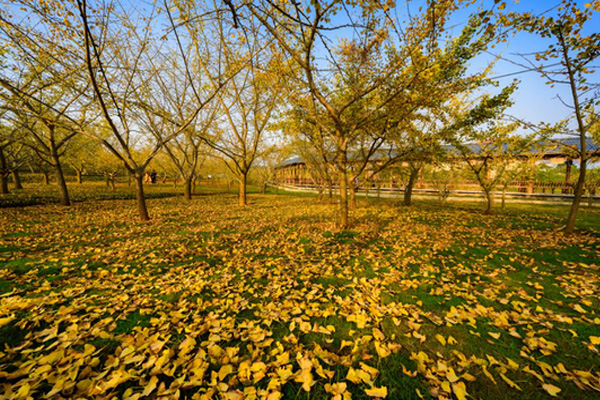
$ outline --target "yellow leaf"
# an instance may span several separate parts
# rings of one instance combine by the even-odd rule
[[[463,373],[460,378],[463,379],[468,380],[466,381],[472,382],[476,381],[476,378],[472,375],[468,373]]]
[[[466,400],[466,395],[467,395],[465,383],[463,382],[452,383],[452,388],[454,393],[458,399],[459,400]]]
[[[301,383],[302,383],[302,387],[306,392],[310,392],[311,388],[315,383],[313,375],[310,371],[310,369],[302,369],[299,375],[296,376],[295,381]]]
[[[352,341],[351,341],[343,340],[341,342],[340,349],[341,351],[344,347],[351,346],[354,344]]]
[[[488,332],[489,335],[495,339],[499,339],[500,335],[500,333],[490,332]]]
[[[379,370],[373,367],[371,367],[366,364],[362,362],[360,364],[362,370],[363,370],[369,374],[371,378],[375,378],[379,371]]]
[[[453,383],[455,382],[459,379],[455,373],[456,372],[452,369],[454,368],[449,368],[446,374],[446,378],[449,382]]]
[[[346,376],[346,380],[348,380],[355,384],[360,384],[361,380],[357,373],[357,370],[353,369],[355,368],[350,367]]]
[[[229,364],[225,365],[223,365],[219,370],[218,374],[220,382],[221,381],[223,381],[227,375],[231,374],[233,371],[233,366]]]
[[[451,393],[451,387],[449,382],[445,381],[444,380],[441,384],[442,390],[447,393]]]
[[[326,392],[334,395],[335,396],[341,395],[343,393],[347,390],[347,385],[344,381],[339,383],[327,384],[326,383],[324,387]]]
[[[30,386],[28,383],[24,383],[26,384],[22,385],[15,395],[11,398],[18,400],[25,399],[27,399],[30,391]]]
[[[438,334],[436,334],[435,338],[444,346],[445,346],[447,342],[446,341],[446,340],[442,335]]]
[[[1,318],[0,319],[0,327],[1,327],[8,324],[9,323],[16,318],[13,316],[7,316],[9,317]]]
[[[365,389],[365,393],[369,396],[371,397],[384,398],[387,396],[387,387],[383,387],[377,388],[378,387],[374,387],[369,389]]]
[[[600,337],[594,336],[590,336],[589,338],[591,343],[594,345],[600,345]]]
[[[552,396],[556,397],[557,395],[561,390],[561,389],[551,384],[543,384],[542,386],[544,390],[545,390]]]
[[[521,389],[518,385],[508,378],[502,373],[500,373],[500,375],[502,378],[509,386],[518,390],[521,391]]]
[[[52,365],[58,361],[63,357],[64,353],[62,350],[59,350],[49,354],[41,358],[38,362],[43,365],[44,364],[48,364]]]
[[[379,341],[383,341],[385,338],[384,334],[378,328],[374,328],[372,329],[373,337]]]
[[[494,378],[489,371],[488,371],[486,365],[482,366],[482,369],[485,375],[495,384],[496,384],[496,382]]]
[[[579,304],[575,304],[573,307],[577,312],[578,310],[578,312],[583,314],[587,312],[586,310],[582,308]]]
[[[270,392],[266,399],[267,400],[278,400],[282,398],[282,393],[278,391]],[[248,397],[246,398],[250,398],[252,397]]]
[[[377,354],[382,358],[388,357],[391,353],[391,352],[385,344],[381,344],[378,342],[376,342],[374,343]]]
[[[556,367],[554,368],[558,369],[556,370],[564,374],[567,374],[568,372],[562,363],[558,363]]]
[[[102,392],[103,392],[116,387],[122,383],[128,381],[132,376],[124,370],[119,370],[112,373],[109,380],[103,383],[101,388]]]
[[[511,359],[507,358],[507,360],[509,368],[513,369],[514,370],[518,370],[519,366],[518,363],[517,363]]]
[[[142,397],[148,396],[156,388],[158,381],[158,380],[157,376],[152,376],[149,381],[144,390],[142,394]]]

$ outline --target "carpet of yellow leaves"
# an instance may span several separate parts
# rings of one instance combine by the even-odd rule
[[[491,217],[461,210],[401,209],[385,204],[355,210],[352,231],[336,232],[330,221],[335,207],[296,197],[256,197],[252,206],[239,209],[231,196],[205,196],[187,204],[178,199],[151,200],[150,207],[155,216],[149,223],[137,223],[128,202],[102,202],[79,204],[70,209],[47,206],[3,210],[0,216],[0,344],[0,399],[77,399],[208,398],[239,399],[322,398],[341,400],[365,398],[513,398],[540,398],[568,394],[569,399],[600,396],[599,238],[592,235],[565,237],[507,217]]]

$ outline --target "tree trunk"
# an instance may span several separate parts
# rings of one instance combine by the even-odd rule
[[[70,206],[71,203],[66,182],[60,161],[57,150],[53,149],[51,154],[52,160],[54,164],[55,171],[60,194],[60,204],[64,206]]]
[[[10,192],[8,186],[8,178],[4,173],[0,173],[0,194],[9,194]]]
[[[17,190],[19,190],[23,189],[22,183],[20,177],[19,171],[17,167],[14,171],[13,169],[12,175],[14,184],[14,188]]]
[[[484,191],[486,197],[487,203],[485,214],[492,214],[493,199],[493,195],[491,191],[492,190],[488,190]]]
[[[4,155],[3,148],[0,148],[0,194],[7,194],[9,193],[8,182],[8,165],[6,159]]]
[[[184,179],[184,199],[187,200],[192,200],[193,186],[193,180],[194,180],[193,176],[189,176]]]
[[[571,60],[569,56],[569,50],[567,42],[564,37],[561,29],[559,29],[556,34],[562,50],[564,64],[567,70],[575,114],[577,122],[579,136],[580,154],[580,173],[575,188],[573,202],[570,209],[565,230],[566,234],[571,234],[574,230],[576,217],[584,190],[585,179],[587,163],[587,153],[586,134],[587,130],[584,121],[577,91],[576,74],[572,67]]]
[[[150,219],[148,213],[144,193],[143,182],[144,174],[143,170],[141,171],[136,171],[135,175],[136,191],[136,196],[138,212],[139,217],[141,221],[147,221]]]
[[[404,197],[403,202],[404,206],[411,206],[412,202],[412,194],[415,183],[418,177],[419,172],[419,168],[415,169],[411,168],[409,179],[404,191]]]
[[[247,174],[243,173],[241,173],[239,179],[238,177],[239,185],[239,205],[242,206],[246,206],[247,204],[247,196],[246,192],[247,186]]]
[[[44,183],[45,185],[49,185],[50,183],[50,179],[48,170],[46,166],[44,166],[44,167],[42,170],[43,177],[44,179]]]
[[[346,229],[348,226],[348,185],[346,172],[345,165],[340,168],[338,176],[339,180],[340,193],[339,216],[339,229]]]
[[[502,211],[506,210],[505,209],[505,203],[506,191],[506,187],[502,190],[501,207]]]
[[[83,170],[78,169],[74,169],[76,170],[78,184],[82,184],[83,182],[83,177],[82,179],[83,174]]]
[[[567,220],[567,223],[565,229],[565,233],[569,234],[573,233],[575,225],[576,216],[580,205],[584,190],[585,179],[587,166],[587,161],[583,156],[580,163],[580,168],[579,175],[574,191],[574,196]]]
[[[349,192],[349,207],[352,209],[356,209],[357,207],[356,194],[357,188],[354,187],[354,185],[350,185]]]

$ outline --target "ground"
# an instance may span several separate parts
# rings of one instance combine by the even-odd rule
[[[204,194],[187,203],[179,197],[149,199],[151,222],[138,223],[132,200],[82,201],[67,209],[52,204],[0,209],[0,399],[16,398],[218,398],[365,399],[470,398],[481,399],[544,398],[587,399],[600,398],[600,209],[583,211],[578,234],[566,237],[557,230],[566,208],[509,206],[508,212],[487,217],[472,206],[419,203],[409,209],[392,200],[363,202],[351,214],[353,227],[338,232],[331,221],[336,207],[305,196],[252,195],[250,207],[240,208],[233,194]]]

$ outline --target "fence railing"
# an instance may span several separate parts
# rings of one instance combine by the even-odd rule
[[[501,191],[505,189],[507,192],[553,194],[573,194],[574,187],[573,183],[545,181],[524,181],[521,180],[509,182],[506,186],[502,185],[497,185],[494,191]],[[436,191],[441,187],[453,191],[467,190],[468,191],[480,191],[481,187],[477,181],[471,180],[463,180],[451,182],[444,182],[432,180],[420,180],[415,183],[415,189],[428,189]],[[370,190],[401,191],[405,190],[406,182],[385,181],[361,183],[359,190]],[[298,186],[309,187],[326,186],[319,182],[312,179],[302,178],[286,178],[284,179],[275,180],[271,183]],[[333,182],[333,187],[338,188],[337,182]]]

